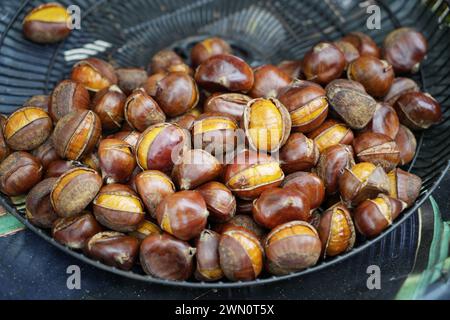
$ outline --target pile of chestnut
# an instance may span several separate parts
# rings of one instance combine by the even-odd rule
[[[160,51],[151,60],[149,72],[138,68],[115,68],[108,62],[91,57],[74,65],[69,79],[60,82],[49,96],[34,96],[10,116],[1,119],[0,150],[0,192],[11,197],[26,195],[26,215],[31,224],[50,230],[55,240],[106,264],[129,271],[136,263],[150,276],[173,280],[187,280],[193,276],[200,281],[217,281],[225,277],[232,281],[248,281],[257,278],[264,268],[272,275],[284,275],[314,266],[319,260],[345,253],[353,248],[357,231],[365,238],[374,238],[388,228],[404,209],[413,205],[419,195],[422,183],[420,178],[397,167],[413,161],[417,142],[411,130],[424,130],[442,120],[440,104],[409,78],[394,76],[416,72],[427,53],[427,41],[421,33],[409,28],[401,28],[388,34],[381,50],[369,36],[356,31],[335,42],[320,42],[307,52],[302,61],[285,61],[276,66],[268,64],[253,68],[232,53],[230,45],[221,38],[209,38],[195,45],[191,53],[191,66],[171,50]],[[38,29],[50,34],[44,20]]]

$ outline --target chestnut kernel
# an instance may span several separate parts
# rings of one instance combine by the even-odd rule
[[[400,126],[400,122],[398,116],[396,112],[389,104],[385,103],[379,103],[374,114],[372,121],[367,125],[367,130],[377,133],[383,134],[393,139],[397,136]]]
[[[408,78],[404,78],[398,77],[400,78],[395,78],[393,83],[389,91],[386,95],[383,100],[387,103],[393,106],[399,97],[405,93],[410,92],[419,92],[420,88],[418,84],[413,80]]]
[[[330,120],[325,121],[321,126],[308,135],[309,138],[314,140],[315,143],[321,153],[328,148],[335,145],[342,144],[349,145],[353,142],[354,136],[352,130],[345,125],[336,121],[332,119],[328,119]]]
[[[252,100],[251,98],[246,95],[238,93],[225,93],[221,94],[217,93],[210,96],[206,101],[204,107],[204,113],[220,113],[231,117],[238,122],[242,119],[245,107],[247,106],[248,102]]]
[[[399,97],[394,106],[398,114],[401,123],[413,130],[421,130],[426,129],[438,123],[442,120],[442,112],[440,104],[429,94],[418,92],[408,92]]]
[[[75,111],[81,111],[89,109],[90,102],[90,98],[89,93],[85,87],[81,84],[71,80],[62,80],[54,89],[49,99],[48,106],[48,112],[55,123],[68,114]]]
[[[52,227],[54,223],[59,217],[54,210],[51,204],[50,195],[52,189],[57,179],[55,178],[50,178],[44,180],[40,182],[31,189],[26,198],[26,216],[29,221],[34,225],[39,227],[48,229]]]
[[[287,74],[283,71],[277,67],[272,65],[264,65],[254,69],[254,83],[253,87],[249,93],[252,98],[275,98],[279,95],[280,90],[288,86],[292,83],[293,79]]]
[[[283,182],[282,187],[285,188],[294,188],[302,192],[306,197],[310,205],[310,209],[315,209],[321,206],[325,198],[325,184],[319,176],[314,173],[306,172],[296,172],[287,176]]]
[[[126,99],[124,109],[125,118],[128,124],[134,129],[142,132],[152,125],[160,123],[165,122],[166,117],[164,113],[156,101],[147,94],[142,88],[138,88]]]
[[[212,37],[204,40],[196,44],[193,48],[191,52],[191,60],[193,65],[197,66],[201,64],[210,58],[217,55],[222,54],[231,54],[232,50],[230,46],[227,42],[220,38],[216,37]]]
[[[142,87],[145,83],[148,77],[147,73],[144,69],[136,68],[120,68],[116,70],[116,75],[118,79],[118,87],[127,95],[131,94],[135,89]]]
[[[117,84],[118,80],[114,69],[111,64],[103,60],[95,58],[89,58],[79,62],[75,64],[72,70],[71,79],[76,82],[81,83],[84,87],[90,91],[97,92],[103,89],[111,86]]]
[[[308,138],[301,133],[292,133],[289,137],[285,145],[281,148],[280,153],[280,157],[281,167],[283,171],[287,174],[299,171],[307,171],[315,167],[318,161],[319,157],[319,150],[314,141]]]
[[[359,52],[360,56],[372,56],[380,58],[381,54],[381,50],[380,49],[375,42],[371,37],[361,32],[351,32],[340,40],[351,43]]]
[[[220,235],[214,231],[208,230],[204,230],[200,235],[196,243],[196,265],[195,276],[197,280],[202,281],[217,281],[221,279],[224,275],[222,270],[220,266],[219,257],[219,247]]]
[[[98,150],[98,154],[102,176],[107,184],[114,183],[126,183],[136,167],[136,162],[131,145],[121,140],[115,139],[105,139],[100,142]]]
[[[405,165],[411,162],[414,158],[416,153],[417,143],[416,139],[414,135],[406,126],[400,125],[399,130],[395,138],[395,141],[399,149],[400,153],[400,165]]]
[[[226,186],[221,183],[214,181],[205,184],[201,186],[196,189],[203,197],[207,206],[209,213],[209,219],[213,222],[220,223],[224,223],[230,220],[235,216],[236,210],[236,200],[234,196],[231,192]]]
[[[86,212],[81,215],[69,217],[61,218],[55,221],[52,230],[52,237],[58,242],[72,249],[83,249],[90,238],[103,230],[92,214]]]
[[[422,181],[420,177],[405,171],[398,168],[391,171],[388,175],[390,186],[389,195],[393,198],[398,199],[406,203],[407,207],[411,207],[419,196],[422,185]]]
[[[120,90],[118,86],[114,85],[99,91],[96,94],[93,101],[93,110],[100,118],[103,130],[108,131],[117,130],[122,127],[122,123],[124,119],[124,109],[126,98],[125,94]]]

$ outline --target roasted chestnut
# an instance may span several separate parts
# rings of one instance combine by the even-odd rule
[[[343,204],[339,203],[338,204],[330,208],[323,213],[320,218],[320,222],[317,230],[322,244],[322,254],[324,258],[328,256],[335,256],[348,251],[352,249],[354,245],[356,236],[355,235],[355,228],[349,211]]]
[[[204,230],[200,235],[198,240],[196,242],[196,265],[195,276],[197,280],[202,281],[216,281],[221,279],[224,275],[222,270],[220,266],[219,257],[219,242],[221,236],[217,233],[213,231],[209,230]]]
[[[163,230],[182,240],[190,240],[200,235],[201,232],[205,229],[207,222],[208,212],[206,204],[200,193],[196,191],[181,191],[165,197],[158,206],[156,212],[156,216],[159,224]]]
[[[71,17],[66,8],[59,4],[51,2],[53,3],[42,4],[35,8],[25,16],[23,23],[23,32],[26,38],[34,42],[44,44],[49,44],[58,42],[68,37],[71,31],[70,25]]]
[[[156,209],[160,202],[166,197],[171,194],[175,193],[175,186],[172,181],[168,176],[161,172],[156,170],[148,170],[140,173],[136,176],[135,181],[136,188],[149,213],[153,217],[151,218],[156,218]]]
[[[26,200],[26,217],[32,224],[41,228],[51,228],[53,224],[59,217],[54,210],[51,204],[50,195],[52,189],[57,179],[55,178],[50,178],[42,181],[35,185],[28,194]]]
[[[158,86],[158,82],[164,78],[166,77],[167,73],[158,73],[154,74],[149,77],[148,78],[143,86],[144,89],[150,96],[155,97],[157,92]]]
[[[340,178],[339,183],[339,188],[342,199],[347,206],[355,206],[359,204],[364,200],[373,198],[382,193],[388,194],[390,189],[388,176],[382,168],[371,163],[365,162],[354,165],[351,169],[345,168]]]
[[[442,120],[442,112],[440,104],[430,95],[426,93],[416,92],[407,92],[399,97],[394,106],[400,119],[401,123],[413,130],[420,130],[427,129],[431,126],[438,123]]]
[[[340,78],[345,68],[346,64],[345,57],[341,50],[337,48],[334,44],[327,42],[320,42],[314,46],[311,50],[306,53],[303,59],[302,69],[305,76],[306,80],[315,82],[320,84],[325,85],[336,79]]]
[[[353,142],[353,146],[357,160],[360,162],[370,162],[383,168],[387,172],[389,172],[399,164],[400,160],[400,152],[395,142],[389,137],[383,134],[371,132],[365,132],[356,137]]]
[[[198,43],[192,48],[191,55],[191,60],[193,65],[197,66],[201,64],[210,58],[217,55],[222,54],[231,54],[232,50],[230,46],[227,42],[220,38],[216,37],[211,37],[213,38],[208,38]]]
[[[278,68],[287,74],[293,79],[301,79],[303,78],[302,69],[302,61],[300,60],[287,60],[280,62],[277,66]]]
[[[191,247],[188,243],[177,239],[168,234],[153,234],[144,239],[140,247],[140,263],[145,273],[155,277],[169,280],[180,281],[187,280],[192,275],[194,268],[194,264],[193,259],[197,249]]]
[[[325,120],[328,114],[328,103],[325,90],[313,82],[298,80],[291,86],[281,91],[279,97],[280,102],[287,108],[290,113],[292,124],[292,130],[294,131],[306,133],[310,132],[318,128]]]
[[[411,28],[403,27],[395,30],[388,34],[383,43],[383,56],[394,68],[397,73],[406,73],[410,72],[415,73],[420,69],[420,64],[427,54],[428,48],[428,43],[423,34]]]
[[[127,234],[134,237],[140,241],[142,242],[145,238],[151,235],[156,234],[162,234],[163,232],[158,225],[148,220],[144,220],[139,226],[137,229]]]
[[[6,121],[6,117],[2,115],[0,115],[0,164],[11,152],[11,151],[7,144],[3,133]]]
[[[380,49],[375,42],[371,37],[361,32],[351,32],[340,40],[351,43],[359,52],[360,56],[366,56],[366,55],[375,57],[380,58],[381,54],[381,50]]]
[[[288,111],[279,100],[273,98],[265,99],[259,98],[249,102],[245,109],[242,121],[242,125],[245,130],[245,134],[248,140],[250,146],[253,150],[260,151],[274,152],[279,150],[286,142],[291,132],[291,118]]]
[[[421,178],[415,175],[398,168],[391,171],[388,175],[389,182],[390,184],[389,195],[394,198],[398,199],[406,203],[407,207],[411,207],[419,196],[422,185],[422,181]]]
[[[125,102],[124,109],[125,118],[128,124],[134,129],[142,132],[152,125],[164,122],[166,118],[164,113],[156,101],[147,94],[144,89],[138,88],[127,98]]]
[[[79,62],[75,64],[72,70],[71,79],[76,82],[81,83],[84,87],[90,91],[97,92],[112,85],[117,84],[118,80],[114,69],[111,64],[103,60],[96,58],[89,58]]]
[[[317,232],[310,224],[302,221],[293,221],[279,226],[270,232],[264,243],[267,262],[266,263],[268,271],[274,275],[285,275],[305,269],[314,266],[320,257],[322,245]]]
[[[392,66],[387,61],[379,59],[375,57],[366,55],[367,56],[362,56],[351,63],[348,67],[347,73],[348,79],[356,81],[363,85],[367,93],[374,97],[381,98],[385,96],[389,91],[394,80],[395,76]]]
[[[326,88],[327,98],[333,109],[351,129],[363,129],[372,119],[376,109],[377,103],[370,95],[366,93],[363,86],[356,82],[350,80],[338,79],[329,84]]]
[[[256,279],[262,271],[264,256],[264,251],[258,239],[252,234],[242,229],[232,229],[224,232],[221,236],[219,244],[219,248],[220,266],[225,276],[232,281],[250,281]]]
[[[93,102],[93,110],[100,118],[103,130],[108,131],[117,130],[121,128],[124,117],[124,109],[126,98],[125,94],[123,93],[117,85],[113,85],[100,91],[96,93]]]
[[[7,144],[11,149],[21,151],[27,151],[35,149],[45,142],[51,134],[53,127],[52,121],[48,113],[41,109],[36,107],[26,107],[19,109],[10,115],[7,119],[4,126],[3,135]]]
[[[173,167],[174,163],[178,161],[183,152],[188,148],[189,142],[188,136],[185,131],[175,124],[161,123],[150,127],[140,135],[136,147],[136,154],[138,165],[144,170],[159,170],[165,173],[170,173]]]
[[[294,187],[286,187],[284,188],[273,188],[264,191],[259,198],[254,201],[252,212],[253,212],[253,217],[257,223],[268,229],[273,229],[277,226],[295,220],[308,221],[311,215],[310,210],[310,203],[305,193]]]
[[[48,112],[49,103],[50,97],[47,95],[37,95],[33,96],[24,102],[23,107],[37,107],[42,109],[47,112]]]
[[[143,87],[148,77],[147,73],[144,69],[136,68],[120,68],[116,70],[116,75],[118,79],[118,87],[127,95],[131,94],[134,90],[138,88]]]
[[[53,139],[49,138],[42,144],[37,148],[32,151],[32,155],[36,157],[41,163],[44,169],[47,169],[50,164],[54,161],[59,160],[61,159],[57,153],[53,146],[52,140]],[[1,158],[0,156],[0,160],[1,162]]]
[[[314,173],[306,172],[296,172],[287,176],[283,182],[282,187],[285,188],[294,188],[302,192],[306,197],[310,205],[310,209],[315,209],[321,206],[325,198],[325,184],[319,176]]]
[[[80,249],[84,248],[90,238],[103,230],[92,214],[85,212],[81,215],[57,219],[52,227],[52,237],[58,242],[72,249]]]
[[[321,126],[308,135],[309,138],[314,140],[315,143],[321,153],[328,148],[335,145],[340,144],[344,144],[349,145],[353,142],[354,136],[352,130],[345,125],[336,121],[332,119],[328,119],[330,120],[325,121]]]
[[[275,98],[279,95],[280,90],[288,86],[292,83],[293,79],[287,74],[283,71],[277,67],[272,65],[262,65],[254,70],[254,84],[252,89],[250,90],[249,95],[254,98]]]
[[[254,76],[253,71],[247,63],[238,57],[231,55],[218,55],[208,59],[197,68],[195,75],[195,79],[200,86],[209,91],[214,92],[218,91],[247,92],[251,90],[254,84]]]
[[[75,111],[63,117],[57,124],[53,133],[53,146],[60,157],[70,160],[80,160],[83,156],[92,152],[96,145],[101,135],[101,122],[98,116],[93,111],[88,110],[79,112]]]
[[[43,173],[43,167],[37,158],[26,152],[19,151],[11,154],[4,160],[0,164],[0,191],[8,196],[12,197],[22,195],[26,193],[40,181]]]
[[[346,68],[344,69],[347,69],[349,64],[356,60],[360,57],[360,54],[357,48],[351,43],[347,41],[339,40],[334,42],[334,44],[337,48],[341,50],[344,55],[346,63]]]
[[[120,232],[130,232],[136,230],[143,221],[144,221],[145,215],[144,207],[140,199],[135,192],[125,185],[117,184],[110,184],[102,188],[93,202],[93,212],[98,222],[109,229]]]
[[[383,100],[387,103],[393,106],[399,97],[403,94],[409,92],[419,92],[420,88],[418,84],[413,80],[408,78],[395,78],[393,83],[389,91],[386,95]]]
[[[136,258],[139,252],[139,242],[136,238],[117,232],[107,231],[98,233],[91,237],[87,242],[84,248],[84,253],[93,259],[114,267],[124,270],[130,270],[133,266]]]
[[[356,228],[363,235],[369,238],[373,238],[377,236],[391,225],[393,222],[406,207],[405,203],[400,200],[395,199],[382,194],[377,197],[378,198],[366,200],[359,205],[354,211],[353,215]]]
[[[375,133],[383,134],[393,139],[397,136],[400,126],[399,118],[396,112],[389,104],[385,103],[379,103],[374,114],[372,121],[368,125],[366,129]]]
[[[174,51],[165,49],[158,52],[153,56],[150,64],[150,68],[151,74],[166,73],[176,71],[181,71],[182,68],[188,73],[190,68],[186,65],[181,57],[177,55]]]
[[[406,126],[400,125],[399,130],[396,137],[395,136],[395,141],[397,145],[400,152],[400,165],[405,165],[411,162],[414,158],[416,153],[417,143],[416,139],[414,135]]]
[[[245,200],[256,199],[265,190],[270,188],[279,186],[284,178],[284,174],[280,167],[279,163],[268,155],[248,150],[244,150],[237,153],[235,157],[230,164],[227,165],[224,176],[225,183],[228,188],[239,197]]]
[[[48,106],[48,112],[52,118],[55,123],[68,114],[75,111],[81,111],[89,109],[90,102],[90,98],[89,93],[85,87],[81,84],[71,80],[62,80],[54,89],[49,99]]]
[[[86,168],[76,168],[66,172],[58,178],[50,195],[52,205],[54,209],[60,217],[68,217],[76,215],[82,212],[92,201],[96,196],[102,185],[102,180],[96,171]]]
[[[44,178],[59,177],[66,172],[75,168],[77,168],[82,167],[82,163],[75,161],[70,160],[66,161],[66,160],[57,159],[49,163],[45,171],[45,175]]]
[[[246,106],[251,99],[251,98],[246,95],[238,93],[225,93],[221,94],[217,93],[211,95],[206,101],[204,107],[204,113],[216,113],[216,112],[227,115],[233,118],[238,122],[241,120]]]
[[[140,136],[140,133],[136,131],[120,131],[110,136],[107,137],[113,139],[118,139],[123,141],[127,143],[132,146],[133,150],[137,149],[136,148],[137,142]]]
[[[236,210],[236,200],[232,193],[226,186],[221,183],[214,181],[212,181],[201,186],[196,189],[203,197],[207,206],[209,213],[209,219],[213,222],[220,223],[224,223],[230,220],[235,216]]]
[[[355,161],[353,155],[353,150],[351,146],[339,144],[327,148],[321,153],[316,169],[317,175],[321,178],[325,185],[326,189],[326,193],[329,195],[335,194],[338,190],[339,186],[339,180],[341,176],[345,169],[349,169],[355,165]]]
[[[319,157],[319,150],[314,141],[308,138],[301,133],[292,133],[289,137],[285,145],[281,148],[279,156],[281,165],[283,172],[287,174],[299,171],[307,171],[315,167],[318,161]]]
[[[116,139],[103,139],[100,143],[98,150],[98,154],[102,176],[107,184],[116,183],[126,183],[136,167],[136,161],[133,152],[132,146],[122,140]]]
[[[215,231],[221,234],[229,230],[239,229],[243,229],[250,233],[254,235],[259,239],[262,239],[266,233],[266,231],[263,227],[256,223],[256,221],[252,217],[253,200],[250,204],[251,204],[249,213],[250,215],[239,214],[234,216],[232,219],[227,222],[222,224],[218,224],[214,225],[214,231]]]

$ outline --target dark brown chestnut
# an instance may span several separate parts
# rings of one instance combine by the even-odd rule
[[[47,95],[37,95],[33,96],[24,102],[23,107],[37,107],[42,109],[47,112],[48,112],[49,103],[50,97]]]
[[[364,56],[366,55],[375,57],[380,58],[381,54],[381,50],[380,49],[375,42],[371,37],[361,32],[351,32],[340,40],[351,43],[359,52],[360,56]]]
[[[341,50],[344,55],[346,63],[346,68],[344,69],[347,69],[349,64],[356,60],[360,57],[360,54],[357,48],[351,43],[347,41],[339,40],[334,42],[334,44],[337,48]]]
[[[62,80],[54,89],[49,99],[48,107],[48,111],[50,115],[55,123],[68,114],[74,111],[81,111],[89,109],[90,103],[90,98],[88,90],[81,84],[71,80]]]
[[[71,79],[76,82],[80,83],[85,86],[86,89],[90,91],[97,92],[112,85],[117,84],[118,80],[114,69],[112,65],[105,61],[97,58],[89,58],[79,62],[75,64],[72,70]]]
[[[44,178],[59,177],[66,172],[75,168],[81,167],[82,163],[75,161],[70,160],[66,161],[66,160],[57,159],[48,164],[47,169],[46,167]]]
[[[414,135],[406,126],[400,125],[399,130],[394,140],[396,143],[400,152],[400,165],[405,165],[410,163],[414,158],[416,153],[417,143],[416,139]]]
[[[116,70],[116,75],[118,79],[118,87],[127,95],[131,94],[134,90],[138,88],[143,87],[148,77],[147,73],[144,69],[138,68],[120,68]]]
[[[228,188],[220,182],[212,181],[201,186],[196,189],[203,197],[206,203],[209,214],[209,219],[213,222],[220,223],[224,223],[230,220],[235,216],[236,210],[236,200],[234,196]]]
[[[253,200],[247,200],[237,199],[236,202],[236,213],[240,215],[252,215]]]
[[[397,136],[400,126],[400,122],[398,116],[396,112],[389,104],[385,103],[379,103],[374,114],[373,118],[366,128],[368,130],[375,133],[383,134],[393,139]]]
[[[394,198],[398,199],[406,203],[407,207],[411,207],[419,196],[422,185],[422,180],[418,176],[397,168],[392,171],[388,174],[390,185],[389,195]]]
[[[249,95],[254,98],[275,98],[279,95],[280,90],[288,86],[292,83],[293,79],[287,74],[276,66],[271,65],[263,65],[255,69],[254,70],[254,84],[252,89],[250,90]]]
[[[51,162],[62,159],[59,156],[53,146],[52,139],[47,139],[44,143],[37,148],[32,151],[32,155],[36,157],[41,163],[42,164],[44,169],[47,169]],[[0,160],[1,162],[1,158],[0,156]]]
[[[210,58],[217,55],[222,54],[231,54],[232,50],[229,44],[224,40],[220,38],[216,37],[211,37],[213,38],[208,38],[198,43],[192,48],[191,55],[191,59],[193,66],[197,66],[201,64]]]
[[[127,234],[134,237],[140,241],[141,242],[147,237],[154,234],[162,234],[163,232],[158,225],[149,220],[144,220],[139,226],[137,229]]]
[[[164,73],[172,72],[176,70],[181,72],[181,69],[189,70],[189,66],[186,66],[182,58],[172,50],[165,49],[158,52],[153,56],[151,60],[150,67],[151,74]]]
[[[308,200],[310,205],[310,209],[315,209],[321,206],[325,198],[325,185],[321,178],[314,173],[306,172],[296,172],[287,176],[283,182],[282,187],[285,188],[294,188],[300,191],[305,195]]]
[[[97,92],[93,100],[93,110],[100,118],[103,130],[108,131],[117,130],[121,128],[124,117],[124,108],[126,99],[125,95],[116,84],[104,89]]]
[[[308,135],[309,138],[314,140],[315,143],[321,153],[328,148],[335,145],[340,144],[344,144],[349,145],[353,142],[354,136],[352,130],[345,125],[336,121],[331,118],[323,123],[320,127],[315,130]]]
[[[52,237],[58,242],[72,249],[83,249],[90,238],[103,230],[92,214],[85,212],[83,214],[76,216],[61,218],[55,221],[52,230]]]
[[[48,229],[52,227],[54,223],[59,217],[54,210],[51,204],[50,195],[52,189],[57,179],[55,178],[50,178],[42,181],[35,185],[28,194],[26,200],[26,216],[29,221],[34,225],[39,227]]]
[[[399,97],[403,94],[409,92],[419,92],[420,88],[418,84],[413,80],[408,78],[404,78],[398,77],[400,78],[395,78],[393,83],[389,91],[386,95],[383,100],[387,103],[393,106]]]
[[[284,173],[287,174],[299,171],[307,171],[315,167],[318,161],[319,157],[319,150],[313,140],[308,138],[301,133],[292,133],[289,137],[285,145],[280,149],[280,153],[279,155],[280,159],[281,167]]]
[[[211,230],[204,230],[200,235],[198,240],[196,242],[196,265],[195,276],[197,280],[202,281],[217,281],[221,279],[224,275],[222,270],[220,266],[219,257],[219,242],[221,236],[217,233]]]
[[[136,167],[136,162],[131,145],[119,139],[105,139],[100,142],[98,150],[99,163],[103,178],[107,184],[116,183],[126,183]]]
[[[116,139],[122,140],[132,146],[134,152],[138,140],[141,134],[137,131],[129,131],[123,130],[125,131],[120,131],[114,134],[107,137],[107,138]]]
[[[302,61],[300,60],[284,60],[277,65],[278,68],[287,74],[293,79],[301,79],[303,78],[302,69]]]
[[[149,126],[160,123],[165,122],[166,117],[163,111],[155,100],[146,93],[144,89],[138,88],[126,99],[124,107],[124,112],[125,118],[127,122],[132,128],[141,132],[147,129]]]
[[[217,93],[211,95],[206,101],[204,107],[204,113],[220,113],[232,117],[235,121],[239,122],[241,120],[246,106],[251,99],[251,98],[246,95],[238,93]]]
[[[157,73],[152,75],[146,80],[146,81],[143,86],[144,89],[150,96],[155,97],[157,92],[158,86],[158,82],[164,78],[166,77],[167,73]]]
[[[413,130],[421,130],[426,129],[438,123],[442,120],[442,112],[440,104],[430,95],[426,93],[416,92],[408,92],[399,97],[394,106],[402,124]]]

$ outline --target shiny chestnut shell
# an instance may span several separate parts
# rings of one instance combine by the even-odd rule
[[[389,195],[394,198],[398,199],[406,203],[407,207],[411,207],[415,202],[418,197],[419,197],[422,185],[422,181],[421,178],[414,174],[410,173],[398,168],[396,168],[388,174],[389,183],[390,183]]]
[[[383,101],[393,106],[399,97],[403,94],[409,92],[419,92],[420,88],[418,84],[413,80],[408,78],[398,77],[399,78],[395,78],[393,83],[389,91],[383,99]]]
[[[239,122],[242,118],[245,108],[249,101],[252,100],[249,96],[239,93],[217,93],[211,95],[206,101],[204,107],[204,112],[207,113],[220,113],[232,117],[235,121]]]
[[[191,60],[193,65],[197,66],[201,64],[210,58],[216,55],[223,54],[231,54],[232,50],[229,44],[224,40],[220,38],[216,37],[211,37],[213,38],[208,38],[198,43],[192,48],[191,53]]]
[[[55,178],[50,178],[42,181],[37,184],[31,189],[26,198],[26,216],[28,220],[34,225],[41,228],[51,228],[53,224],[59,217],[54,210],[51,204],[50,198],[50,194],[53,187],[57,179]]]
[[[319,157],[319,150],[313,140],[308,138],[301,133],[292,133],[289,137],[286,143],[280,150],[280,154],[279,154],[282,171],[287,174],[299,171],[307,171],[315,167],[318,161]]]
[[[100,118],[103,130],[109,131],[113,130],[117,130],[121,128],[124,118],[124,108],[126,97],[124,93],[120,89],[117,85],[113,85],[109,87],[104,89],[97,92],[92,102],[93,106],[93,110]]]
[[[320,152],[322,152],[328,148],[335,145],[340,144],[350,145],[353,141],[354,137],[352,130],[345,125],[336,121],[332,119],[328,119],[321,126],[309,134],[308,138],[313,139]]]
[[[128,124],[134,129],[142,132],[152,125],[164,122],[166,117],[164,113],[156,101],[146,93],[144,89],[138,88],[126,99],[124,107],[124,112],[125,118]]]
[[[57,219],[52,227],[52,237],[58,242],[72,249],[80,249],[84,248],[89,239],[96,234],[103,230],[92,214],[86,212],[81,215]]]
[[[255,69],[254,70],[254,84],[252,89],[248,93],[251,97],[256,98],[276,98],[281,90],[291,84],[293,80],[290,76],[276,66],[267,64],[269,65],[263,65]]]
[[[308,200],[311,209],[315,209],[321,206],[325,198],[325,185],[321,178],[317,174],[308,172],[296,172],[287,176],[283,182],[282,187],[285,188],[294,188],[300,191],[305,195]]]
[[[81,111],[89,109],[90,102],[90,98],[88,90],[81,84],[71,80],[62,80],[54,89],[49,99],[48,106],[48,111],[50,115],[55,123],[68,114],[74,111]]]
[[[96,58],[90,58],[77,62],[72,69],[71,79],[76,82],[81,83],[84,87],[90,91],[97,92],[112,85],[117,84],[118,80],[114,69],[111,64],[103,60]]]
[[[399,131],[400,126],[400,122],[398,116],[396,112],[389,104],[385,103],[379,103],[371,121],[367,126],[367,130],[377,133],[383,134],[391,138],[391,139],[395,139]]]
[[[200,193],[204,199],[206,203],[209,214],[209,219],[213,222],[220,223],[224,223],[230,220],[235,216],[236,210],[236,200],[234,196],[228,188],[220,182],[213,181],[202,185],[195,190]]]
[[[409,163],[414,159],[416,152],[417,146],[417,142],[415,137],[413,133],[406,127],[400,124],[399,130],[394,140],[396,143],[400,152],[400,165],[405,165]]]
[[[380,49],[375,42],[371,37],[361,32],[351,32],[340,40],[351,43],[359,52],[360,56],[364,56],[366,55],[375,57],[380,58],[381,54],[381,50]]]
[[[427,129],[433,125],[439,123],[442,119],[442,112],[440,104],[431,96],[429,94],[418,92],[407,92],[400,96],[395,103],[394,107],[398,114],[401,123],[413,130],[420,130]]]
[[[170,72],[170,69],[174,66],[179,65],[183,65],[184,63],[183,59],[177,54],[171,50],[165,49],[156,53],[152,58],[150,64],[150,68],[151,74],[164,73]]]
[[[104,139],[99,143],[98,153],[99,163],[103,178],[107,184],[112,183],[126,183],[136,167],[136,160],[134,155],[132,146],[126,142],[118,139]]]
[[[196,265],[195,276],[197,280],[202,281],[217,281],[221,279],[224,275],[222,270],[220,266],[219,257],[219,244],[221,236],[217,233],[211,230],[204,230],[200,235],[196,243]]]

